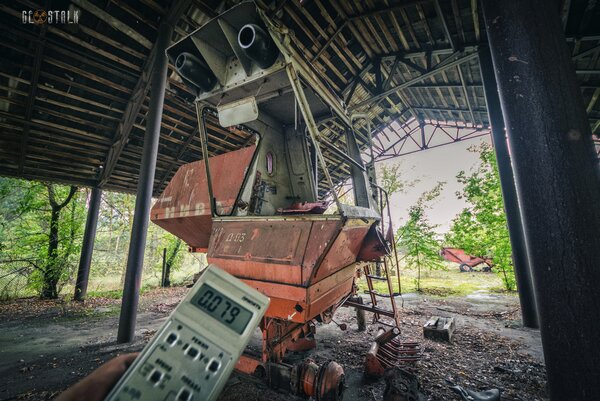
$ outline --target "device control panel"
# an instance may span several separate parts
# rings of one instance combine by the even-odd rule
[[[266,311],[269,303],[269,298],[214,265],[209,265],[190,291],[149,343],[104,401],[128,401],[133,400],[156,401],[210,401],[217,398],[256,327]]]

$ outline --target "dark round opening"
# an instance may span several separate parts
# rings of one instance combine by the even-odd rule
[[[246,25],[240,30],[238,38],[239,43],[242,48],[247,48],[254,42],[255,38],[255,32],[254,28],[250,25]]]
[[[176,68],[179,69],[183,67],[186,58],[185,53],[183,53],[179,55],[176,60]]]

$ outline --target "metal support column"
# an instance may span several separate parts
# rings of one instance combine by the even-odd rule
[[[600,298],[598,291],[600,276],[600,177],[589,124],[569,52],[559,19],[557,3],[540,0],[482,0],[484,17],[512,160],[538,309],[541,334],[547,371],[550,399],[556,401],[600,399],[600,370],[597,365],[600,360]]]
[[[78,301],[82,301],[86,298],[90,268],[96,232],[98,218],[101,201],[102,191],[100,188],[92,188],[83,241],[74,294],[74,300]]]
[[[145,135],[136,198],[135,211],[128,256],[119,323],[117,342],[123,343],[132,341],[134,337],[138,302],[144,257],[145,246],[158,150],[161,123],[167,74],[167,57],[165,51],[169,44],[173,28],[171,24],[166,21],[160,24],[156,45],[156,56],[151,78],[149,109],[147,114]]]
[[[521,309],[523,325],[530,328],[539,328],[537,309],[526,246],[513,172],[505,131],[504,123],[500,104],[490,51],[488,47],[482,45],[479,49],[479,62],[486,100],[489,119],[492,130],[492,136],[498,167],[503,198],[512,251],[513,264],[517,283]]]

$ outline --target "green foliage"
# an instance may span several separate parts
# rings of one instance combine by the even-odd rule
[[[435,187],[430,190],[423,193],[415,204],[409,208],[409,216],[405,224],[398,229],[396,236],[396,244],[404,254],[404,262],[407,267],[418,270],[415,280],[416,291],[420,291],[421,272],[424,268],[428,270],[446,269],[440,254],[440,243],[435,230],[436,226],[429,223],[428,219],[425,215],[425,211],[433,200],[439,196],[445,183],[439,182]]]
[[[466,200],[469,206],[462,211],[453,221],[451,228],[445,238],[445,245],[464,249],[468,254],[491,258],[494,263],[494,270],[500,275],[507,290],[514,290],[516,285],[513,271],[510,243],[504,210],[500,183],[495,155],[491,146],[485,143],[469,149],[474,152],[478,152],[480,156],[480,163],[474,172],[468,174],[462,171],[457,175],[458,182],[464,185],[464,189],[457,196]]]
[[[67,283],[76,267],[85,217],[84,193],[76,188],[4,178],[0,178],[0,293],[4,298],[25,289],[48,298],[55,298],[62,287]]]
[[[0,178],[0,297],[40,295],[44,297],[57,297],[61,291],[66,294],[71,291],[75,282],[86,218],[86,201],[89,193],[87,189],[75,189],[65,186],[4,178]],[[114,292],[113,296],[117,296],[122,288],[135,207],[135,195],[103,192],[88,288],[89,295]],[[159,286],[161,277],[163,249],[167,247],[167,262],[176,280],[181,281],[198,269],[198,264],[193,262],[183,242],[154,224],[149,224],[144,263],[143,286]]]
[[[114,286],[116,290],[122,287],[129,246],[131,230],[133,225],[135,205],[135,196],[130,194],[103,192],[97,235],[93,259],[92,279],[103,283],[116,276],[120,276],[120,283]],[[171,263],[170,267],[172,272],[180,270],[185,262],[187,248],[184,243],[155,224],[149,223],[144,258],[144,268],[143,275],[146,285],[156,286],[160,284],[162,273],[163,249],[167,247],[167,262]]]
[[[164,249],[166,249],[165,268],[165,277],[164,286],[166,287],[170,286],[171,282],[171,273],[180,269],[183,263],[185,253],[181,251],[184,249],[184,244],[182,240],[170,234],[166,234],[162,242],[164,245]],[[162,263],[161,266],[162,269]]]
[[[401,161],[396,163],[378,164],[378,171],[377,175],[378,179],[378,184],[388,193],[389,197],[396,193],[405,193],[410,188],[411,188],[420,181],[417,179],[410,181],[408,181],[402,178],[402,165]]]

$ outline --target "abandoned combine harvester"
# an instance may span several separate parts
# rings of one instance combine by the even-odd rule
[[[269,22],[251,1],[228,10],[168,49],[168,54],[184,83],[195,90],[203,160],[181,166],[150,212],[152,221],[185,241],[192,252],[207,252],[208,260],[270,297],[271,303],[260,326],[262,333],[262,355],[243,354],[236,368],[245,372],[264,375],[272,385],[322,400],[339,400],[345,386],[342,366],[332,361],[320,366],[310,360],[294,366],[283,362],[287,350],[300,351],[314,346],[315,322],[330,322],[336,309],[344,304],[372,311],[376,319],[387,316],[394,331],[390,341],[397,336],[398,317],[392,295],[393,311],[377,307],[376,296],[386,296],[373,290],[370,279],[383,279],[366,272],[372,302],[363,306],[356,296],[355,278],[358,268],[369,262],[381,263],[387,274],[389,245],[382,234],[384,230],[378,202],[386,194],[376,187],[372,162],[365,167],[360,154],[371,139],[363,136],[361,146],[342,104],[324,85],[292,47],[286,30]],[[329,173],[332,156],[347,173],[353,189],[354,205],[343,205],[336,194],[336,186]],[[319,119],[335,119],[338,129],[335,146],[325,139],[319,129]],[[321,146],[328,146],[329,164],[321,150]],[[330,203],[337,210],[332,214],[324,214]],[[391,294],[393,283],[386,277]]]

